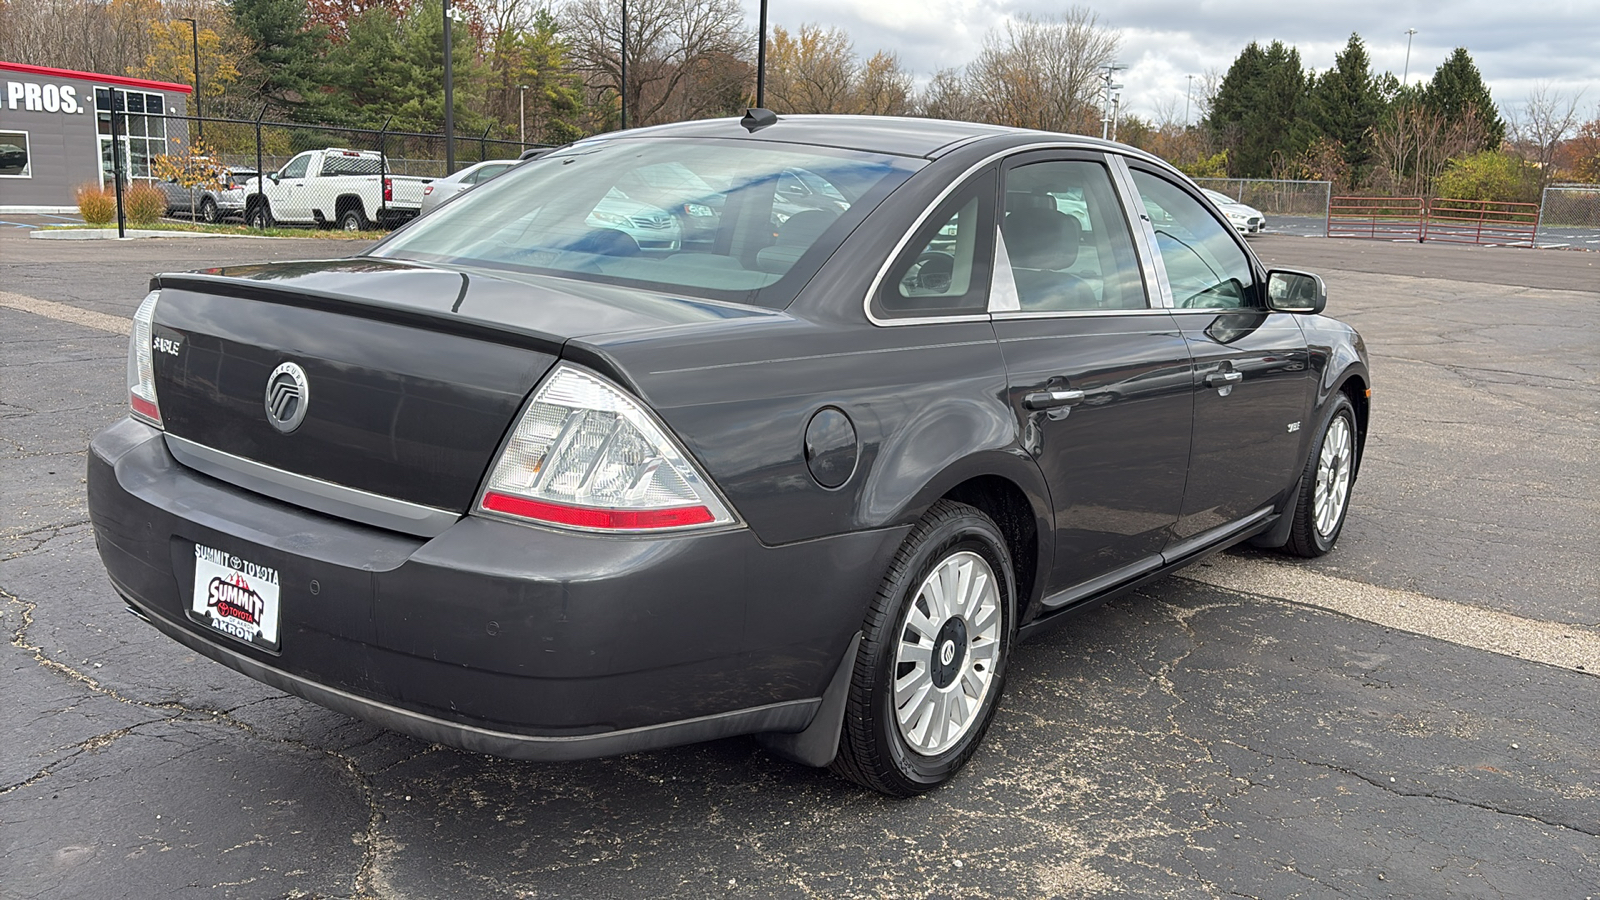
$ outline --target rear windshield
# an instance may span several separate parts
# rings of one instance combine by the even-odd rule
[[[830,149],[748,142],[659,138],[591,140],[528,162],[440,208],[371,251],[375,256],[545,274],[641,287],[777,308],[783,307],[869,211],[922,164],[921,160]]]

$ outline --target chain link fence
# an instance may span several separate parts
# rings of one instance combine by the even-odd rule
[[[168,217],[210,222],[241,222],[257,228],[280,226],[333,227],[355,230],[398,227],[444,197],[444,187],[433,182],[485,163],[515,161],[524,150],[542,146],[490,137],[488,133],[455,136],[452,155],[443,134],[240,119],[166,115],[133,110],[130,100],[126,107],[102,116],[102,185],[116,190],[119,221],[146,219],[156,206]],[[484,166],[482,176],[505,168]],[[463,177],[475,181],[480,169]]]
[[[1546,187],[1542,193],[1539,214],[1538,243],[1542,245],[1574,245],[1600,248],[1600,184],[1555,183]]]

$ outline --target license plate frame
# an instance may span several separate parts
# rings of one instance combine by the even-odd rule
[[[188,613],[191,619],[233,640],[274,653],[281,649],[281,613],[280,574],[277,569],[242,558],[235,554],[195,542],[194,547],[194,581]]]

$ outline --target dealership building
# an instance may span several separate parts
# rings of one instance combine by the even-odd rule
[[[75,190],[83,184],[112,185],[114,166],[110,114],[114,106],[127,112],[118,128],[126,180],[151,180],[153,157],[181,151],[180,145],[187,141],[187,120],[165,116],[184,117],[192,86],[0,61],[0,213],[52,213],[76,211]]]

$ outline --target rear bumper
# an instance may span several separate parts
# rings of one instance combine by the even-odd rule
[[[89,455],[89,505],[101,556],[118,591],[134,609],[175,640],[246,675],[339,711],[432,741],[514,758],[569,759],[615,754],[752,732],[801,730],[808,724],[904,531],[866,532],[775,548],[764,546],[746,529],[673,537],[617,538],[568,533],[467,516],[432,540],[406,536],[289,506],[193,472],[173,460],[159,431],[126,419],[96,436]],[[277,653],[233,640],[190,616],[196,542],[278,570],[282,620]]]

